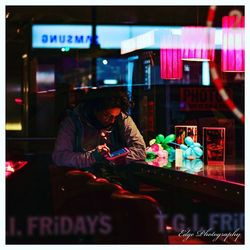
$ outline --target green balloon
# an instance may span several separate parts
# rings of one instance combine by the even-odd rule
[[[167,143],[166,144],[164,140],[162,144],[161,144],[164,150],[166,150],[170,147]]]
[[[172,166],[171,162],[168,162],[167,167],[169,168],[173,167]]]
[[[156,136],[156,143],[161,144],[164,140],[165,136],[164,138],[164,135],[160,134]]]
[[[165,150],[168,151],[169,154],[171,152],[173,148],[172,147],[167,145]]]
[[[146,153],[146,157],[149,161],[151,159],[155,159],[157,157],[155,153],[153,152],[148,152]]]
[[[162,167],[164,168],[171,168],[172,166],[171,162],[168,162],[167,164]]]
[[[175,134],[171,134],[169,135],[164,139],[164,143],[166,144],[170,142],[172,142],[176,139],[176,135]]]

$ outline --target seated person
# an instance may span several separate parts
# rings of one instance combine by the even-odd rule
[[[144,160],[146,156],[145,150],[146,146],[142,136],[131,117],[128,115],[128,111],[131,106],[131,104],[126,93],[117,88],[103,88],[90,90],[86,95],[84,101],[75,108],[69,112],[65,119],[61,122],[52,157],[55,164],[59,166],[64,166],[82,168],[87,168],[96,163],[107,162],[106,157],[109,153],[124,147],[129,148],[129,153],[126,158],[130,160]]]

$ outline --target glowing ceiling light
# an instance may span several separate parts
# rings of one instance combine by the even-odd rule
[[[183,75],[183,64],[181,58],[181,49],[180,36],[176,35],[174,35],[170,32],[164,32],[164,33],[161,39],[160,58],[160,75],[162,79],[181,79]]]
[[[224,16],[222,19],[222,45],[221,68],[222,72],[245,72],[245,48],[244,33],[245,21],[244,16]]]
[[[28,54],[24,53],[22,56],[22,59],[24,59],[28,57]]]
[[[182,60],[197,61],[212,61],[214,60],[215,38],[215,30],[214,28],[202,27],[183,27],[182,30]]]
[[[108,63],[108,60],[105,59],[101,62],[105,65],[109,64]]]
[[[70,47],[62,47],[61,50],[63,52],[68,52],[70,49]]]
[[[114,85],[118,83],[118,80],[116,79],[106,79],[102,82],[104,82],[104,84],[110,85]]]

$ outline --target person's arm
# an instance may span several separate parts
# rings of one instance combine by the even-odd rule
[[[80,168],[90,167],[92,164],[106,160],[99,153],[97,149],[89,151],[83,152],[74,152],[75,136],[75,126],[71,118],[70,117],[66,117],[64,121],[61,123],[57,138],[55,144],[54,150],[52,154],[52,159],[55,164],[59,166],[75,167]]]
[[[130,116],[129,116],[124,120],[125,130],[125,139],[128,146],[128,148],[130,151],[127,157],[127,159],[132,160],[145,160],[146,156],[146,146],[143,138],[141,134],[136,125]]]

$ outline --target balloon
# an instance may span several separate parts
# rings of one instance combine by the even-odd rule
[[[173,162],[175,159],[175,151],[171,146],[170,149],[168,152],[168,158],[169,162]]]
[[[156,143],[152,145],[151,148],[153,152],[158,152],[160,148],[158,144],[157,145]]]
[[[183,160],[181,169],[179,170],[184,171],[190,173],[196,173],[201,171],[204,166],[204,164],[202,160],[198,159],[190,160],[186,159],[184,160]]]
[[[193,159],[200,158],[203,154],[203,150],[201,148],[201,144],[199,143],[194,143],[192,138],[189,136],[187,136],[184,140],[186,144],[187,145],[182,144],[180,145],[180,149],[184,150],[183,157],[191,160]]]
[[[169,146],[165,143],[164,142],[161,144],[164,149],[167,150],[169,150],[167,149],[171,146]]]
[[[186,145],[182,144],[180,145],[180,149],[184,150],[184,151],[188,149],[188,147]]]
[[[199,158],[203,155],[203,151],[198,147],[194,147],[193,150],[194,155],[198,158]]]
[[[189,148],[184,152],[183,156],[188,159],[191,155],[192,154],[192,150],[193,149]]]
[[[158,153],[158,157],[162,158],[166,158],[166,160],[168,156],[168,152],[164,150],[160,150]]]
[[[200,170],[204,167],[204,165],[203,161],[199,159],[196,159],[194,160],[193,161],[192,167],[196,172]]]
[[[191,166],[191,161],[187,159],[184,161],[184,163],[186,168],[190,168]]]
[[[156,143],[160,143],[159,144],[163,142],[165,137],[163,136],[165,135],[160,134],[156,136]]]
[[[184,143],[185,142],[187,146],[190,146],[194,143],[192,138],[189,136],[188,136],[184,139]]]
[[[181,166],[180,170],[185,172],[186,171],[190,168],[190,160],[186,159],[185,158],[182,162],[182,166]]]
[[[169,135],[165,138],[163,143],[166,144],[170,142],[172,142],[176,139],[176,135],[175,134],[171,134]]]
[[[153,152],[146,152],[146,156],[148,160],[149,159],[150,161],[150,159],[154,159],[158,156]]]
[[[170,168],[172,167],[172,166],[171,162],[168,162],[167,166],[165,167]]]
[[[196,147],[201,147],[201,144],[196,142],[192,144]]]
[[[155,144],[156,140],[155,139],[151,139],[153,140],[150,140],[149,144],[150,146],[154,144]]]

